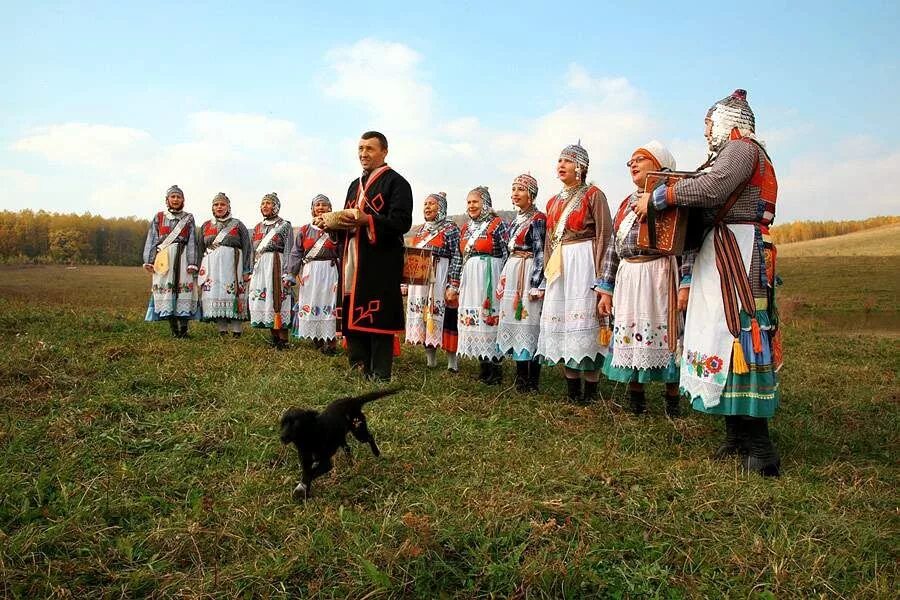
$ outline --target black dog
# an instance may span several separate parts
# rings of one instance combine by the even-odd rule
[[[320,413],[314,410],[293,408],[285,412],[281,419],[281,440],[284,444],[293,443],[297,449],[301,465],[302,479],[293,492],[295,498],[304,500],[311,495],[311,484],[312,480],[330,471],[333,467],[332,458],[339,447],[343,448],[349,458],[350,452],[346,437],[348,432],[361,442],[368,443],[374,455],[379,457],[380,451],[367,426],[366,418],[362,411],[362,405],[379,398],[397,393],[403,388],[398,387],[369,393],[360,396],[340,398],[332,402]]]

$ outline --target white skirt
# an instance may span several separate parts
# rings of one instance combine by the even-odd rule
[[[326,340],[333,340],[336,336],[336,326],[335,305],[338,282],[338,270],[332,260],[314,260],[305,263],[298,278],[298,284],[295,290],[297,296],[296,313],[293,331],[293,335],[299,338]]]
[[[274,253],[270,252],[260,254],[255,266],[250,283],[248,297],[251,326],[259,328],[275,328],[275,317],[273,279]],[[281,286],[281,324],[283,328],[290,324],[291,302],[289,289],[285,286]],[[276,276],[280,279],[282,273],[277,273]]]
[[[668,332],[668,305],[674,258],[664,257],[656,260],[641,263],[622,260],[619,265],[616,277],[613,299],[614,316],[612,362],[612,367],[642,369],[666,368],[674,358],[668,347],[669,334],[677,336],[678,332]]]
[[[499,322],[499,301],[498,288],[503,259],[488,256],[478,255],[469,258],[465,263],[461,277],[458,314],[458,355],[486,359],[501,358],[503,354],[497,349],[497,330]],[[487,285],[489,280],[491,289],[489,295]]]
[[[242,276],[242,252],[238,247],[218,246],[203,257],[198,275],[198,284],[203,320],[213,320],[222,318],[245,320],[247,315],[245,286]]]
[[[409,285],[407,298],[405,339],[408,344],[423,344],[429,347],[442,347],[443,325],[446,309],[445,293],[449,266],[449,257],[440,257],[435,262],[434,275],[434,283],[429,285]],[[431,318],[430,327],[427,318],[429,309]]]
[[[187,258],[183,251],[179,261],[176,265],[175,259],[178,248],[178,244],[172,244],[163,251],[168,253],[170,267],[166,273],[162,275],[154,273],[152,279],[151,296],[145,320],[150,321],[156,321],[174,316],[179,317],[194,317],[197,309],[197,289],[194,276],[187,271]],[[179,275],[179,283],[177,291],[175,287],[175,278],[176,268]]]
[[[500,279],[500,320],[497,335],[497,344],[500,352],[505,353],[511,352],[515,356],[533,358],[537,347],[540,330],[540,319],[543,299],[531,300],[529,296],[533,258],[510,257],[503,269]],[[516,303],[520,297],[522,302],[520,318],[516,319]],[[521,289],[518,288],[521,280]]]
[[[592,239],[562,245],[562,274],[547,286],[542,309],[537,353],[550,363],[562,362],[566,364],[579,363],[585,359],[596,361],[600,355],[606,355],[607,347],[601,346],[598,340],[600,325],[597,312],[598,296],[591,287],[595,281],[594,253]]]

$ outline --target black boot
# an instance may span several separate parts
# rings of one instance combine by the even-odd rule
[[[180,331],[178,320],[176,317],[173,316],[168,318],[169,323],[170,327],[171,335],[176,338],[179,337]]]
[[[582,396],[581,378],[566,378],[567,390],[567,401],[574,403],[580,403]]]
[[[484,382],[489,385],[499,385],[502,381],[502,363],[498,360],[492,360],[489,364],[488,378]]]
[[[514,382],[516,390],[521,393],[527,392],[529,389],[529,361],[516,361],[516,373]]]
[[[721,460],[736,455],[741,455],[746,456],[749,450],[744,429],[745,425],[741,416],[725,416],[725,439],[723,443],[714,453],[713,458]]]
[[[188,338],[188,326],[189,320],[186,318],[179,318],[179,338]]]
[[[770,439],[768,428],[768,419],[762,418],[744,417],[744,426],[748,432],[749,454],[743,459],[742,466],[746,473],[754,472],[767,477],[778,477],[780,473],[780,458]]]
[[[582,401],[583,405],[589,405],[597,400],[598,381],[587,381],[587,379],[584,383],[584,393]]]
[[[242,332],[232,332],[232,337],[235,338],[240,338],[242,334]]]
[[[672,395],[665,393],[665,412],[668,417],[673,418],[678,418],[681,416],[680,401],[680,395],[676,394]]]
[[[642,390],[630,390],[629,395],[629,401],[632,414],[639,415],[646,413],[646,403],[645,392]]]
[[[480,359],[479,381],[486,383],[490,377],[491,373],[491,362],[488,360]]]
[[[537,392],[539,389],[539,384],[541,369],[541,362],[538,360],[533,360],[529,362],[528,383],[528,388],[532,391]]]

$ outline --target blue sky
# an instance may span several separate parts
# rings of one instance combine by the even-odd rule
[[[517,172],[530,171],[539,178],[541,204],[558,189],[552,170],[561,147],[580,136],[592,157],[591,176],[615,205],[631,188],[624,164],[634,148],[655,137],[670,146],[681,168],[693,168],[705,156],[701,122],[708,106],[737,87],[745,88],[781,180],[777,220],[853,218],[900,212],[900,203],[877,187],[900,176],[897,116],[900,3],[750,3],[673,5],[669,3],[385,3],[196,3],[4,2],[0,41],[4,93],[0,95],[0,209],[36,209],[146,216],[158,209],[164,189],[175,182],[186,190],[189,208],[205,218],[213,194],[223,190],[232,197],[236,215],[253,224],[258,218],[258,198],[274,189],[284,201],[283,215],[298,223],[308,220],[309,199],[321,192],[340,200],[358,169],[353,150],[360,131],[380,128],[391,141],[390,163],[411,181],[417,202],[433,191],[447,191],[452,211],[461,212],[467,189],[489,184],[497,207],[509,207],[508,185]]]

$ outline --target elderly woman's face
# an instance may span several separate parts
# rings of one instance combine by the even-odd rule
[[[223,218],[228,212],[228,205],[225,201],[221,200],[216,200],[212,205],[212,209],[213,215],[217,218]]]
[[[567,187],[577,183],[576,170],[576,166],[575,162],[568,158],[560,157],[558,161],[557,169],[558,177]]]
[[[483,202],[480,194],[476,192],[472,192],[467,197],[467,213],[470,218],[476,218],[481,214],[483,206]]]
[[[319,200],[314,203],[312,210],[313,217],[317,217],[321,215],[326,213],[331,212],[331,206],[327,203],[323,201]]]
[[[433,221],[437,218],[439,211],[439,206],[437,201],[431,197],[427,197],[424,203],[423,210],[424,217],[426,221]]]
[[[181,210],[184,205],[184,198],[181,194],[177,193],[172,193],[167,196],[167,205],[174,210]]]
[[[635,152],[627,163],[633,182],[639,189],[643,189],[645,184],[647,174],[655,170],[654,162],[645,155]]]
[[[511,199],[514,205],[521,211],[527,211],[533,205],[533,201],[527,188],[523,185],[515,182],[512,186],[511,195]]]
[[[274,215],[274,203],[269,200],[264,200],[261,204],[261,213],[264,218],[268,218]]]

